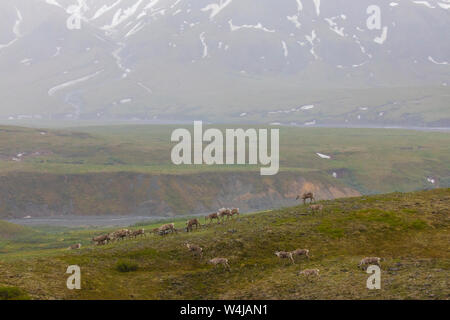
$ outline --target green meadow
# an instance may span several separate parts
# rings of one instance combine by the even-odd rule
[[[90,241],[93,236],[111,232],[112,228],[88,228],[22,227],[4,222],[0,222],[0,298],[9,299],[450,299],[448,272],[450,268],[449,233],[450,188],[410,193],[395,193],[333,200],[320,202],[324,207],[322,212],[313,213],[304,205],[250,214],[241,214],[240,218],[206,225],[201,218],[202,227],[189,233],[182,232],[186,219],[176,219],[133,225],[131,229],[144,228],[148,231],[164,223],[173,221],[180,232],[163,236],[150,233],[144,238],[126,240],[96,247]],[[365,256],[381,256],[381,290],[366,289],[367,274],[356,265]],[[297,258],[295,264],[277,258],[273,252],[280,250],[290,251],[299,248],[310,249],[310,259]],[[81,290],[68,290],[66,286],[68,265],[78,265],[81,269]],[[212,266],[206,262],[213,257],[227,257],[232,270]],[[202,259],[191,254],[184,245],[185,241],[202,246],[204,254]],[[299,271],[318,267],[321,276],[306,278]],[[81,242],[83,247],[78,250],[67,250],[68,245]]]
[[[316,173],[324,177],[336,172],[340,181],[362,193],[374,193],[398,191],[410,191],[434,187],[450,187],[450,134],[446,132],[432,132],[390,129],[349,129],[280,127],[280,172]],[[129,126],[125,125],[97,127],[80,127],[68,129],[33,129],[20,127],[0,126],[0,173],[5,175],[16,172],[63,174],[111,173],[123,172],[157,174],[190,174],[210,172],[224,173],[231,172],[258,172],[260,165],[173,165],[170,158],[170,152],[175,143],[170,142],[171,133],[175,128],[182,127],[192,130],[192,124],[176,126],[138,125]],[[26,153],[19,162],[10,160],[22,153]],[[328,154],[332,159],[321,159],[316,153]],[[426,177],[434,177],[437,183],[431,186]]]

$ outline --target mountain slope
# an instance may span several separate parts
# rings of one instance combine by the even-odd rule
[[[0,127],[0,217],[22,218],[29,215],[33,217],[75,215],[83,216],[118,215],[165,216],[208,212],[212,212],[221,207],[236,206],[247,212],[293,205],[297,194],[307,191],[313,191],[319,199],[398,191],[409,191],[450,186],[450,137],[447,133],[398,130],[310,128],[280,128],[280,172],[273,177],[260,176],[260,165],[190,165],[176,166],[170,160],[171,149],[176,143],[168,143],[175,126],[146,126],[119,126],[85,127],[68,130],[54,130],[4,126]],[[329,159],[320,157],[325,154]]]
[[[30,229],[26,227],[19,225],[0,220],[0,240],[9,240],[14,239],[18,237],[25,236],[29,236],[34,233],[33,230]]]
[[[417,1],[350,1],[288,0],[282,1],[256,0],[147,0],[125,1],[114,0],[58,1],[30,0],[4,0],[0,5],[3,17],[0,30],[0,98],[4,106],[0,111],[0,119],[85,119],[108,120],[112,119],[174,121],[194,118],[217,122],[269,122],[331,124],[389,124],[447,126],[450,118],[447,112],[450,51],[448,22],[450,5],[449,0]],[[373,3],[380,8],[380,24],[370,31],[366,21],[374,14]],[[68,29],[67,24],[76,22],[80,18],[80,29]],[[306,113],[295,110],[313,104],[316,108]],[[280,114],[275,118],[272,112],[291,110],[291,115]]]
[[[91,237],[113,230],[82,230],[62,232],[17,257],[10,252],[1,257],[5,259],[0,266],[0,285],[16,286],[27,292],[32,298],[43,299],[338,299],[448,299],[450,294],[448,283],[450,257],[448,253],[450,188],[403,194],[399,193],[322,202],[325,211],[312,215],[305,205],[244,216],[221,224],[214,223],[193,232],[166,236],[150,235],[145,238],[118,242],[105,246],[93,246],[90,242]],[[381,290],[367,290],[366,283],[369,275],[357,267],[359,260],[367,256],[381,256]],[[279,250],[294,250],[298,248],[309,248],[311,260],[298,258],[295,264],[279,260],[273,253]],[[81,290],[67,290],[67,265],[78,265],[81,269]],[[228,257],[231,268],[230,272],[207,264],[207,260],[214,257]],[[186,241],[203,246],[204,259],[196,258],[183,246]],[[311,268],[319,268],[321,277],[307,280],[298,272]],[[118,262],[137,266],[137,271],[119,272],[116,267]],[[82,250],[67,251],[68,244],[83,243]],[[176,227],[182,229],[185,225],[185,221],[177,220]],[[147,231],[162,223],[155,225],[145,225]]]

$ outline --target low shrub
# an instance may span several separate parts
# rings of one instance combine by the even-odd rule
[[[15,287],[0,287],[0,300],[27,300],[29,299],[28,295],[19,288]]]
[[[120,272],[128,272],[137,271],[138,269],[138,264],[130,261],[121,260],[116,263],[115,269]]]

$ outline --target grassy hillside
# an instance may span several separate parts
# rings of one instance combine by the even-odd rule
[[[184,125],[170,126],[146,125],[136,126],[79,127],[68,130],[31,129],[22,127],[0,126],[0,172],[47,172],[64,174],[98,172],[134,172],[180,174],[185,174],[209,171],[257,171],[260,166],[176,166],[171,163],[170,151],[175,144],[170,142],[170,137],[173,130],[182,127],[192,130],[192,123]],[[394,173],[392,180],[398,180],[395,174],[399,168],[414,167],[415,173],[409,172],[414,180],[410,181],[421,187],[427,186],[422,176],[429,174],[447,178],[450,171],[449,150],[450,135],[446,133],[405,130],[306,128],[280,127],[280,171],[317,171],[346,170],[359,175],[371,176],[377,184],[373,189],[381,190],[389,187],[381,181]],[[332,156],[332,160],[321,159],[315,154],[319,152]],[[363,179],[359,179],[362,186],[371,186]],[[218,126],[224,130],[234,126]],[[21,161],[13,161],[14,157]]]
[[[26,227],[3,221],[0,220],[0,239],[3,240],[12,239],[16,239],[16,238],[30,235],[34,233],[32,229]]]
[[[41,299],[219,299],[450,299],[448,273],[450,269],[449,239],[450,188],[410,193],[400,193],[323,201],[324,212],[313,214],[304,205],[243,216],[239,219],[204,227],[197,231],[165,236],[151,235],[144,239],[130,240],[99,247],[88,244],[91,237],[111,230],[68,230],[40,229],[38,233],[47,235],[47,240],[18,252],[23,243],[10,241],[11,249],[0,254],[0,286],[18,287],[31,297]],[[382,256],[381,290],[368,290],[365,283],[369,275],[357,268],[358,261],[365,256]],[[297,248],[310,248],[311,260],[298,259],[296,264],[279,260],[273,253],[277,250],[293,250]],[[67,265],[80,265],[82,274],[82,290],[66,290]],[[207,259],[220,256],[230,259],[231,271],[226,271],[207,264]],[[191,255],[182,244],[186,241],[203,246],[205,258],[201,260]],[[319,268],[322,277],[307,279],[297,273],[306,268]],[[84,245],[81,250],[71,251],[64,249],[69,244],[81,241]],[[129,272],[120,272],[117,268],[118,262],[137,269]],[[176,224],[180,229],[184,224],[182,220],[177,220]],[[146,229],[154,228],[154,224],[145,226]]]
[[[161,126],[143,125],[137,126],[88,127],[69,129],[33,129],[17,127],[0,126],[0,217],[45,216],[67,214],[87,215],[108,214],[146,214],[157,215],[186,214],[214,210],[219,206],[235,205],[252,211],[283,206],[293,205],[296,194],[305,190],[314,191],[321,199],[398,191],[404,192],[432,188],[450,186],[450,135],[446,133],[399,130],[309,128],[280,128],[280,173],[273,177],[260,177],[259,166],[230,165],[226,166],[174,166],[170,160],[170,152],[174,144],[169,141],[175,126]],[[316,153],[328,154],[332,159],[321,159]],[[192,128],[191,124],[182,127]]]

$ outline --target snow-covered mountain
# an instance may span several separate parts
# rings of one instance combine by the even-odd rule
[[[203,119],[211,121],[251,121],[268,123],[291,122],[308,124],[358,122],[371,123],[405,121],[410,124],[445,123],[450,117],[448,84],[450,77],[450,0],[414,1],[410,0],[153,0],[1,0],[0,8],[0,119],[149,119],[174,120]],[[427,116],[437,108],[441,111],[438,116]]]

